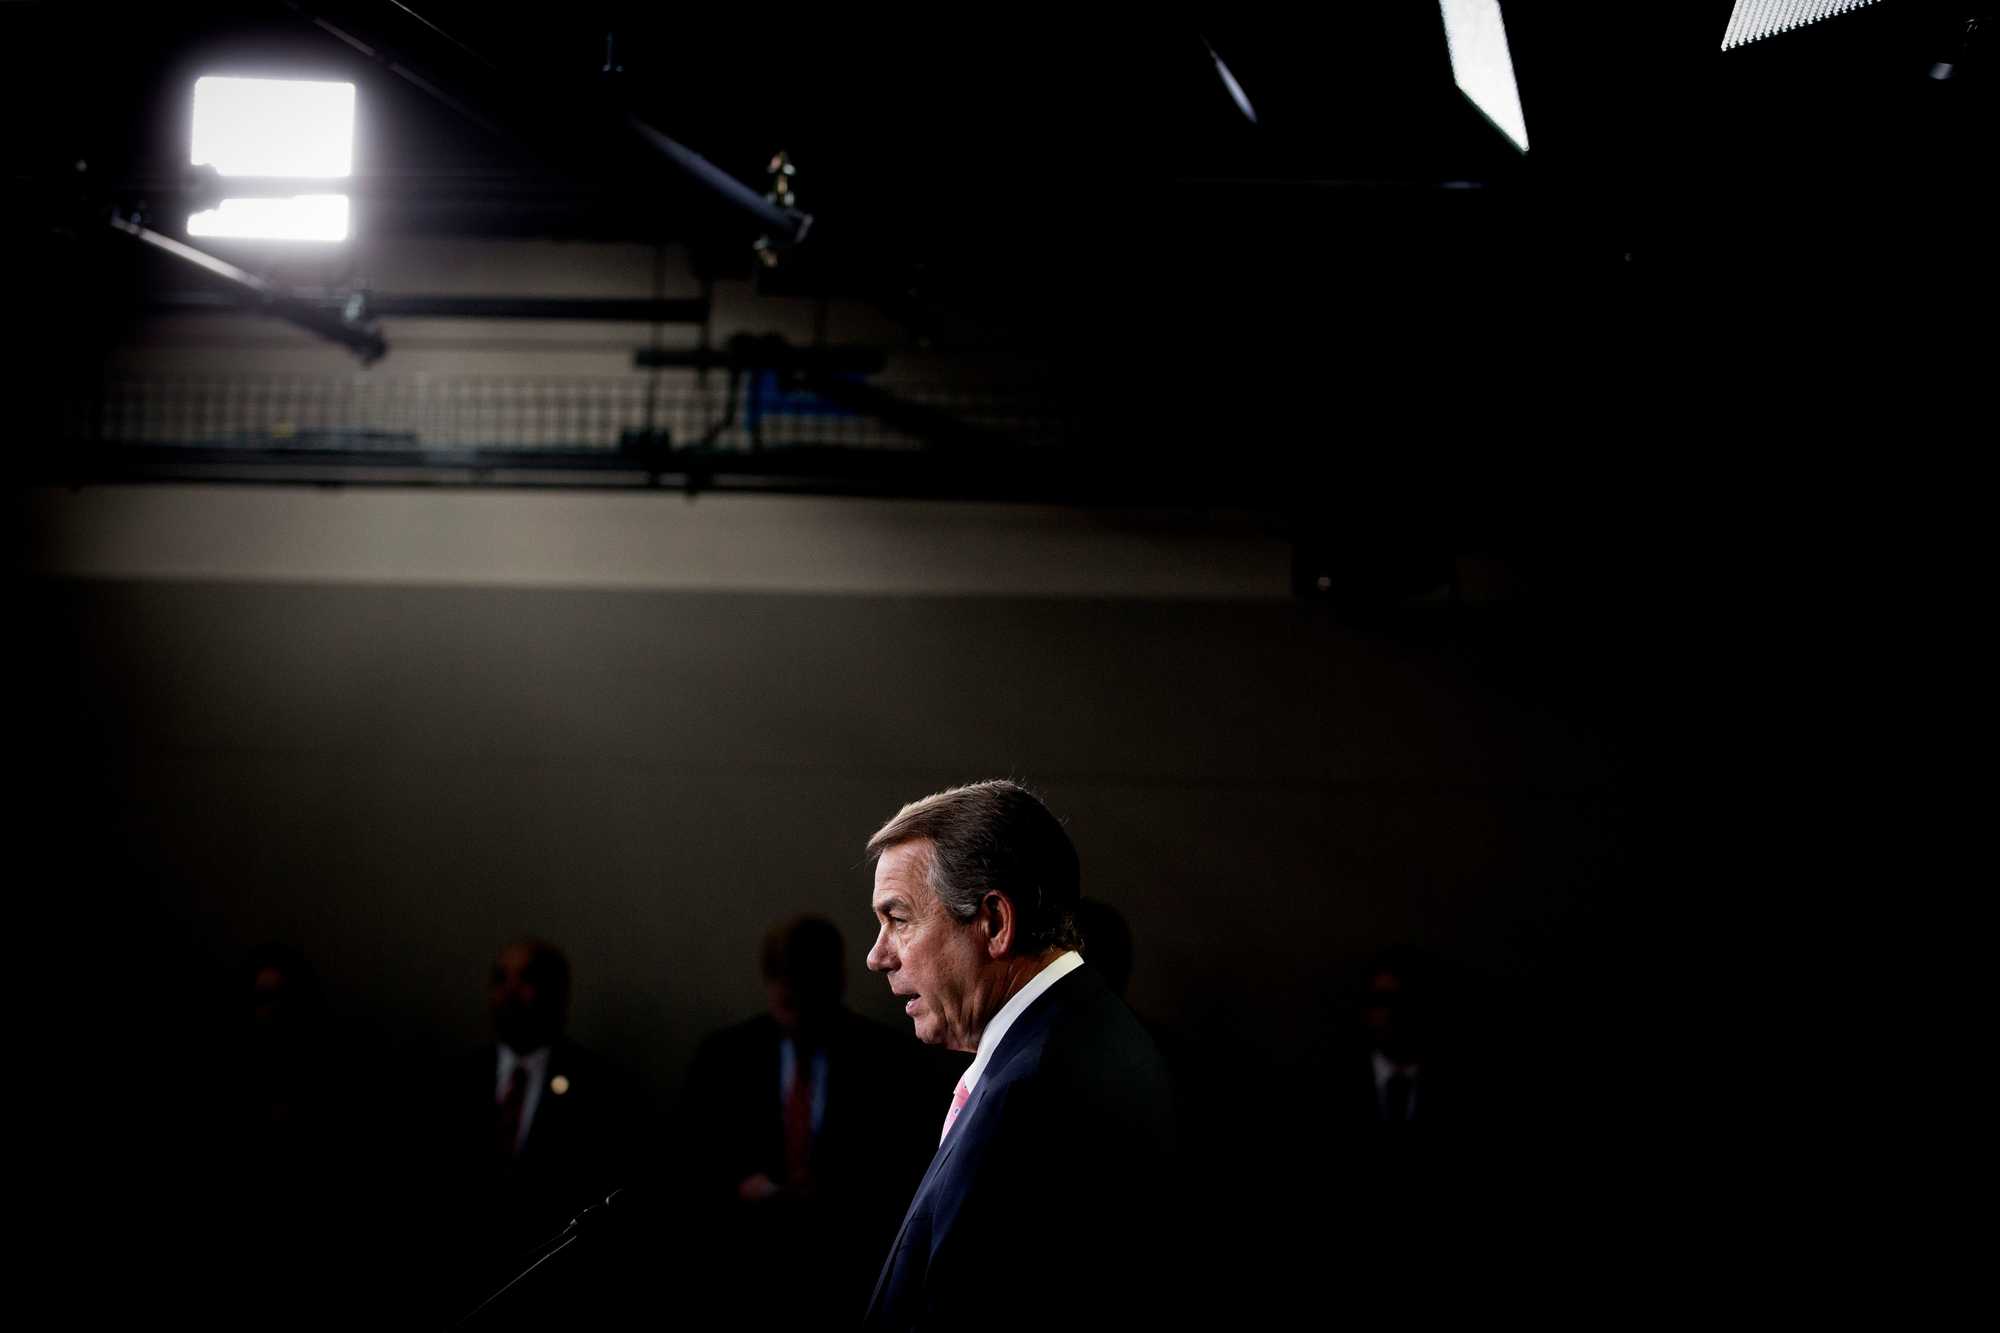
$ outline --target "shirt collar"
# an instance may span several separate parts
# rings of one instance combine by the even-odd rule
[[[1420,1072],[1420,1065],[1415,1062],[1399,1065],[1392,1061],[1380,1051],[1371,1052],[1375,1079],[1378,1090],[1385,1088],[1390,1078],[1399,1072],[1411,1077],[1417,1077]]]
[[[983,1032],[974,1061],[960,1081],[969,1094],[1012,1025],[1029,1006],[1057,982],[1083,964],[1083,958],[1076,950],[1069,950],[1055,959],[1010,998]]]
[[[497,1071],[497,1081],[500,1093],[503,1097],[516,1065],[525,1065],[531,1082],[539,1083],[546,1077],[551,1051],[550,1046],[543,1046],[525,1055],[521,1055],[502,1042],[498,1046],[499,1055]]]

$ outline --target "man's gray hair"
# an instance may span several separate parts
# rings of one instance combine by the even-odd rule
[[[986,891],[999,891],[1015,905],[1020,952],[1031,955],[1078,947],[1079,861],[1074,847],[1061,823],[1040,799],[1019,784],[1005,780],[992,780],[949,789],[907,804],[868,840],[867,855],[871,864],[891,847],[921,839],[931,842],[926,881],[950,913],[961,923],[972,920]]]

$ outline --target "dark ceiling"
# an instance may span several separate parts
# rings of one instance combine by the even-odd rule
[[[577,5],[518,11],[451,2],[413,5],[180,5],[119,13],[116,45],[103,44],[95,16],[71,6],[36,6],[41,32],[15,49],[70,53],[55,91],[66,100],[62,154],[86,150],[124,181],[158,180],[184,160],[188,88],[199,72],[293,70],[355,79],[365,89],[360,171],[380,192],[389,226],[451,230],[596,229],[647,239],[703,233],[702,210],[590,209],[594,196],[648,198],[672,184],[631,137],[605,133],[612,107],[627,107],[743,179],[761,184],[763,163],[779,148],[795,156],[813,209],[869,233],[890,222],[904,238],[958,230],[984,216],[1048,210],[1069,189],[1062,215],[1145,211],[1145,189],[1166,180],[1216,178],[1503,179],[1518,168],[1511,149],[1453,92],[1437,15],[1420,6],[1365,6],[1310,35],[1237,21],[1200,29],[1189,20],[1084,24],[1059,13],[1025,17],[1020,10],[868,24],[819,17],[728,19],[661,6]],[[328,33],[335,27],[387,54],[498,129],[485,128]],[[1252,95],[1262,123],[1253,130],[1228,98],[1202,43],[1206,35]]]
[[[675,172],[620,121],[631,112],[761,191],[770,154],[791,153],[813,231],[766,288],[874,301],[919,332],[943,313],[1064,364],[1116,408],[1149,466],[1204,466],[1201,453],[1255,431],[1267,457],[1333,433],[1478,437],[1500,419],[1550,438],[1615,422],[1650,432],[1660,414],[1630,410],[1641,368],[1675,356],[1713,363],[1741,283],[1812,288],[1831,264],[1874,293],[1943,281],[1989,290],[1972,184],[1990,165],[1990,53],[1959,41],[1972,6],[1893,0],[1731,54],[1717,51],[1728,5],[1504,6],[1534,150],[1520,155],[1454,88],[1436,7],[1426,3],[1321,6],[1317,17],[1192,9],[1088,20],[1076,9],[936,8],[868,20],[625,4],[513,7],[416,0],[412,4],[8,5],[11,124],[39,126],[12,155],[13,227],[42,248],[53,232],[99,241],[93,218],[144,203],[168,229],[183,195],[188,88],[200,72],[313,71],[361,85],[356,224],[382,233],[613,238],[686,244],[708,273],[748,274],[759,226]],[[1229,62],[1260,115],[1252,127],[1223,90],[1205,42]],[[1494,312],[1520,320],[1521,337],[1494,338]],[[1957,78],[1928,77],[1947,58]]]
[[[284,70],[354,79],[362,88],[356,205],[373,231],[611,237],[688,242],[721,271],[744,267],[758,226],[691,185],[619,122],[628,110],[761,191],[770,155],[788,151],[818,238],[800,264],[837,288],[900,287],[911,272],[983,274],[1052,271],[1066,279],[1163,259],[1184,271],[1183,250],[1207,248],[1226,271],[1321,249],[1329,209],[1361,228],[1384,216],[1379,245],[1471,216],[1601,253],[1626,253],[1653,213],[1628,194],[1681,194],[1744,160],[1803,178],[1837,160],[1844,174],[1968,164],[1951,98],[1922,72],[1951,47],[1962,7],[1895,0],[1722,57],[1714,48],[1727,6],[1714,1],[1578,20],[1573,6],[1506,6],[1534,150],[1524,158],[1454,90],[1437,9],[1427,3],[1327,6],[1314,19],[1173,11],[1140,19],[1079,19],[1074,9],[937,10],[863,22],[626,4],[513,7],[419,0],[412,4],[190,4],[108,8],[61,4],[7,5],[14,96],[39,130],[13,162],[14,182],[34,187],[86,161],[93,201],[169,207],[183,183],[188,91],[198,73]],[[1255,127],[1230,102],[1204,43],[1225,57],[1258,109]],[[1468,184],[1509,197],[1497,208],[1469,198]]]

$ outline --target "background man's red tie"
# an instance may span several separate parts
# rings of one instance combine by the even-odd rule
[[[810,1059],[802,1058],[796,1062],[791,1087],[784,1109],[784,1123],[786,1183],[795,1189],[806,1186],[809,1180],[812,1133],[812,1068]]]

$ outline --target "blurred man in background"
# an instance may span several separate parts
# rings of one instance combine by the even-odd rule
[[[495,1041],[477,1049],[448,1074],[432,1125],[438,1161],[445,1173],[446,1204],[458,1220],[443,1248],[458,1248],[458,1278],[445,1298],[466,1308],[517,1270],[526,1252],[588,1206],[628,1183],[634,1170],[643,1106],[632,1080],[613,1064],[565,1037],[572,989],[570,963],[558,948],[544,940],[525,938],[506,945],[495,959],[487,978],[487,1004]]]
[[[775,1326],[803,1321],[852,1326],[865,1303],[874,1269],[929,1154],[921,1127],[931,1093],[947,1093],[954,1068],[940,1075],[909,1038],[858,1016],[843,1005],[847,965],[840,930],[824,918],[801,915],[771,928],[758,957],[767,1000],[766,1013],[712,1035],[702,1044],[690,1074],[674,1149],[686,1156],[685,1173],[697,1225],[690,1233],[707,1259],[698,1266],[716,1298],[711,1313],[738,1322]]]

